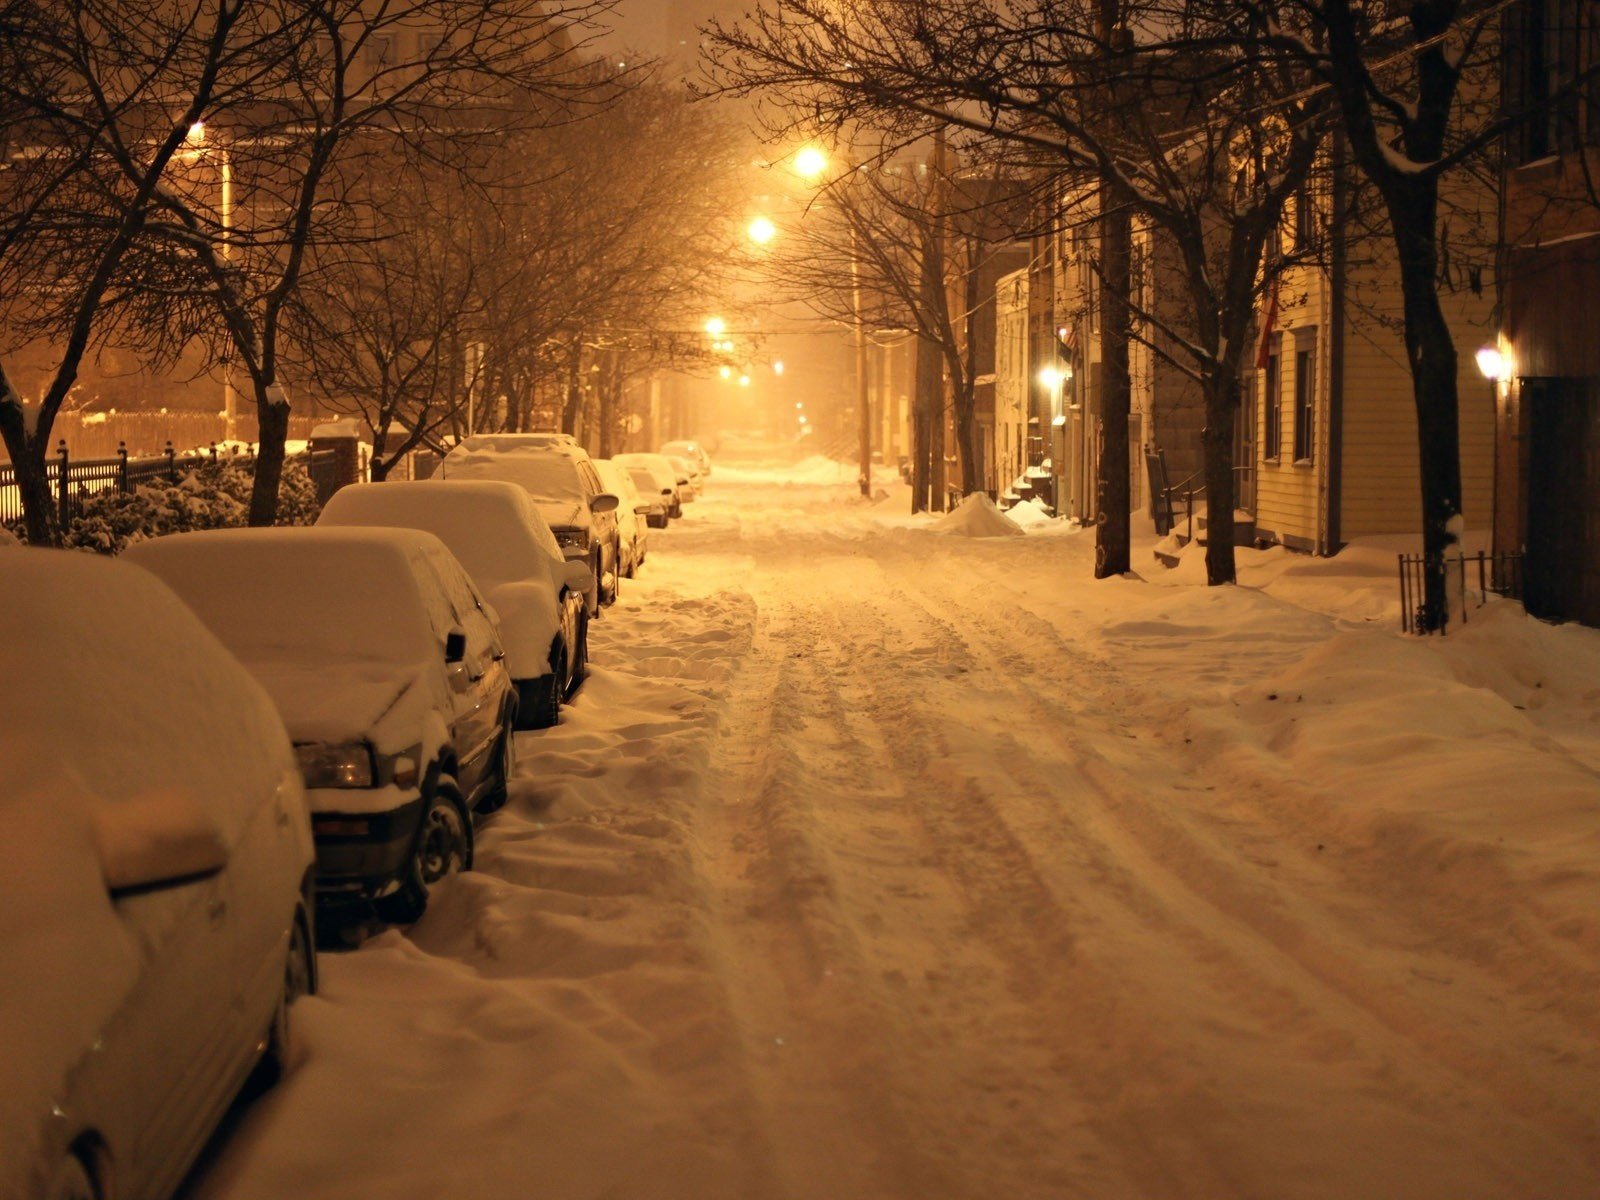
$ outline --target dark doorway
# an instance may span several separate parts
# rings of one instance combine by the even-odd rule
[[[1529,613],[1548,620],[1573,620],[1600,626],[1600,404],[1596,403],[1597,387],[1586,379],[1526,380],[1524,400],[1528,407],[1527,537],[1524,570],[1525,605]]]

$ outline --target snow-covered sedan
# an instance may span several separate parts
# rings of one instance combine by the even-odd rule
[[[466,439],[442,461],[438,479],[497,480],[513,483],[525,489],[545,518],[567,558],[587,564],[596,582],[589,596],[589,616],[597,616],[601,606],[614,603],[620,590],[619,537],[616,515],[619,498],[606,491],[589,456],[581,447],[541,435],[482,435]]]
[[[694,440],[678,440],[665,443],[660,447],[660,453],[669,456],[681,457],[692,461],[697,465],[703,479],[709,479],[712,473],[711,462],[709,455],[701,444]]]
[[[630,469],[641,468],[649,471],[657,482],[657,492],[667,504],[667,517],[672,518],[681,517],[683,498],[680,488],[687,484],[688,478],[666,455],[644,452],[628,452],[612,456],[612,461],[620,463]]]
[[[608,491],[619,497],[618,519],[622,572],[625,577],[633,578],[648,555],[648,526],[646,522],[652,511],[652,505],[639,492],[627,467],[610,459],[594,460],[596,469]]]
[[[0,584],[0,760],[6,771],[0,806],[8,856],[0,885],[0,1197],[155,1200],[172,1195],[245,1081],[272,1082],[285,1063],[295,999],[315,989],[316,967],[312,921],[313,850],[305,796],[288,735],[266,692],[168,588],[135,566],[88,555],[28,549],[6,551]]]
[[[136,545],[123,555],[167,582],[273,697],[293,739],[308,792],[317,856],[317,897],[330,908],[375,903],[380,917],[403,924],[420,918],[435,883],[472,864],[474,815],[503,805],[513,764],[513,725],[516,701],[498,632],[469,576],[437,536],[413,529],[283,528],[212,531],[163,537]]]
[[[425,530],[440,538],[465,568],[495,611],[507,657],[507,667],[518,692],[517,728],[543,728],[557,723],[560,707],[582,680],[587,666],[588,622],[585,597],[593,586],[593,576],[584,562],[567,560],[545,520],[526,492],[511,482],[448,480],[361,484],[344,487],[331,498],[317,521],[317,526],[395,527]]]

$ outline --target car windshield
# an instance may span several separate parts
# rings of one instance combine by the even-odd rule
[[[334,541],[246,539],[210,542],[202,535],[187,535],[148,542],[132,557],[170,585],[228,649],[247,662],[314,662],[358,660],[400,664],[435,656],[439,642],[417,581],[404,552],[390,545],[363,544],[353,539]]]
[[[444,465],[444,477],[452,479],[499,479],[517,483],[536,499],[584,504],[587,500],[587,491],[575,460],[559,452],[528,450],[505,452],[458,450],[448,455]]]
[[[510,484],[430,482],[422,483],[394,483],[359,485],[340,490],[330,501],[318,521],[319,526],[391,526],[424,530],[439,536],[482,589],[507,581],[548,575],[550,560],[562,558],[559,547],[527,497]],[[498,487],[508,488],[509,495],[499,492]]]
[[[644,494],[648,494],[663,490],[663,484],[658,482],[654,474],[647,469],[638,467],[629,467],[628,471],[636,487]]]

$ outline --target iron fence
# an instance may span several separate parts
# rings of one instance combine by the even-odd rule
[[[1519,600],[1523,597],[1521,554],[1480,552],[1474,555],[1448,556],[1443,562],[1447,584],[1452,593],[1450,608],[1466,624],[1471,610],[1484,607],[1491,595]],[[1426,577],[1429,565],[1438,561],[1426,555],[1398,555],[1402,629],[1407,634],[1444,627],[1443,623],[1431,621],[1426,596]]]
[[[126,495],[140,487],[156,483],[177,485],[188,471],[223,459],[254,467],[254,453],[221,451],[214,445],[205,450],[178,455],[169,441],[163,454],[131,459],[124,443],[114,458],[72,459],[63,439],[56,453],[45,464],[46,482],[57,506],[57,518],[63,528],[81,512],[85,499],[114,487]],[[314,481],[320,501],[324,502],[341,483],[336,470],[336,452],[328,448],[288,456],[286,461],[303,463]],[[0,462],[0,524],[23,520],[23,503],[13,464]]]

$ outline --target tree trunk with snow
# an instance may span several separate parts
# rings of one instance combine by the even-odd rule
[[[1110,179],[1102,182],[1100,297],[1102,315],[1102,343],[1095,578],[1105,578],[1126,573],[1131,569],[1131,531],[1129,461],[1129,421],[1131,394],[1129,351],[1131,334],[1132,254],[1131,213]]]

